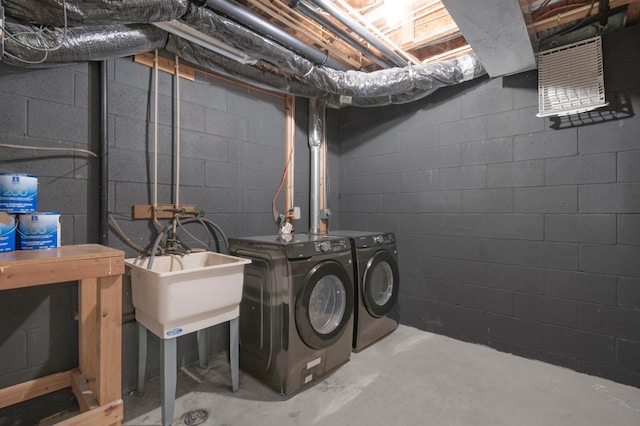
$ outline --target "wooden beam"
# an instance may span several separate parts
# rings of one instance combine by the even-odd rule
[[[175,75],[175,61],[171,59],[160,56],[158,58],[158,70],[174,75]],[[146,53],[138,54],[134,56],[134,62],[142,64],[153,68],[155,55],[151,51]],[[195,68],[180,63],[180,77],[184,78],[191,81],[195,81]]]
[[[97,408],[99,405],[92,390],[89,388],[88,383],[78,368],[70,371],[71,377],[71,388],[78,402],[81,413]]]
[[[93,392],[96,392],[97,364],[97,354],[99,351],[96,340],[98,320],[97,307],[97,278],[87,278],[79,282],[78,289],[78,309],[79,347],[80,356],[79,363],[80,370]]]
[[[97,296],[98,327],[97,342],[98,348],[102,348],[97,355],[97,382],[96,397],[99,404],[104,405],[121,397],[121,359],[122,333],[121,329],[122,321],[122,278],[120,274],[116,276],[102,276],[98,279]]]
[[[342,40],[333,36],[333,34],[326,31],[320,24],[295,10],[290,8],[288,5],[279,0],[272,2],[264,2],[256,0],[248,0],[247,2],[262,12],[266,16],[279,22],[286,27],[294,31],[296,36],[308,43],[314,44],[332,53],[332,56],[338,60],[343,62],[352,67],[357,68],[361,66],[361,61],[355,59],[361,57],[361,54]]]
[[[550,17],[535,22],[529,27],[533,27],[534,31],[538,32],[558,26],[581,19],[585,18],[591,7],[591,4],[579,7],[563,12],[558,13]],[[610,0],[609,3],[611,9],[628,4],[639,3],[640,0]],[[591,16],[599,14],[599,2],[595,2],[591,11]]]
[[[0,290],[72,281],[99,276],[120,275],[124,273],[124,252],[96,244],[84,244],[80,245],[66,246],[44,250],[19,250],[0,253]]]
[[[123,409],[123,401],[118,399],[75,416],[69,419],[56,424],[56,426],[76,426],[99,425],[120,425],[124,418]]]
[[[58,373],[10,386],[6,388],[0,389],[0,409],[11,405],[29,400],[71,386],[71,375],[69,371]]]

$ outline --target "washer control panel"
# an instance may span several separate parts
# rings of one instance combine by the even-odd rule
[[[316,241],[311,241],[296,243],[292,243],[287,246],[287,250],[288,258],[292,259],[295,258],[305,258],[324,254],[337,253],[348,251],[350,251],[351,247],[349,239],[345,238],[335,239],[320,239]]]

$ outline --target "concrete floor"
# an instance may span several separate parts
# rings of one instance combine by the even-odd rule
[[[353,354],[350,361],[324,380],[290,397],[282,397],[241,371],[239,392],[231,393],[229,366],[223,356],[213,357],[209,370],[201,370],[195,365],[179,370],[174,426],[186,424],[244,426],[330,425],[335,426],[384,425],[501,426],[526,425],[565,426],[640,426],[640,389],[572,371],[567,369],[502,353],[483,346],[466,343],[401,325],[397,331],[360,353]],[[129,395],[125,399],[125,426],[160,425],[160,397],[159,380],[153,380],[147,384],[144,396]],[[184,414],[199,409],[208,411],[208,419],[187,419]]]

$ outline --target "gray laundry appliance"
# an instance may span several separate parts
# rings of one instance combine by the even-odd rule
[[[391,333],[398,327],[399,319],[398,295],[399,291],[399,270],[395,234],[390,232],[374,232],[343,230],[330,231],[332,236],[346,236],[350,238],[352,247],[355,287],[353,349],[356,352],[360,351]]]
[[[349,361],[351,353],[354,298],[353,270],[350,238],[321,235],[294,234],[237,238],[229,239],[230,254],[252,260],[244,269],[244,282],[239,321],[240,349],[240,368],[274,389],[281,394],[290,394],[316,381]]]

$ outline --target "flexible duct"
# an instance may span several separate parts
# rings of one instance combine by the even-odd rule
[[[190,6],[191,0],[68,0],[63,3],[64,0],[2,0],[6,15],[24,23],[51,26],[60,26],[64,25],[62,5],[66,6],[67,17],[70,25],[101,25],[117,23],[149,23],[174,20],[185,14]]]
[[[162,48],[167,42],[167,33],[150,25],[142,24],[122,25],[124,24],[93,25],[69,27],[66,34],[62,28],[56,28],[43,32],[34,25],[23,25],[5,19],[5,29],[8,34],[23,33],[20,44],[10,37],[5,37],[5,51],[8,55],[1,59],[13,65],[31,67],[46,67],[77,62],[98,61],[119,57],[127,56]],[[32,45],[42,49],[51,49],[47,52],[33,49]]]
[[[116,2],[105,0],[91,2],[68,0],[67,7],[85,23],[80,26],[70,26],[66,32],[60,26],[43,31],[34,25],[26,25],[13,22],[14,17],[9,15],[6,24],[7,33],[30,32],[21,38],[27,45],[46,47],[60,46],[57,50],[45,53],[20,44],[10,38],[5,39],[5,51],[23,61],[6,57],[2,59],[11,64],[25,66],[48,66],[67,63],[100,60],[131,55],[162,48],[204,68],[264,88],[307,98],[316,97],[325,101],[327,106],[337,108],[344,106],[375,106],[409,102],[422,98],[440,87],[460,83],[486,74],[477,57],[471,55],[452,60],[370,72],[342,71],[318,65],[265,37],[210,10],[182,0],[124,0]],[[255,65],[243,65],[210,51],[173,36],[150,24],[121,24],[132,20],[173,19],[181,12],[181,21],[207,34],[246,52],[250,56],[259,60]],[[64,22],[59,6],[55,8],[56,0],[42,0],[42,11],[35,7],[35,0],[3,0],[3,6],[12,13],[24,13],[24,4],[32,5],[45,22]],[[115,23],[107,25],[96,25],[91,19],[101,22],[112,18]],[[146,9],[163,11],[152,13]],[[144,16],[134,16],[136,11]]]

